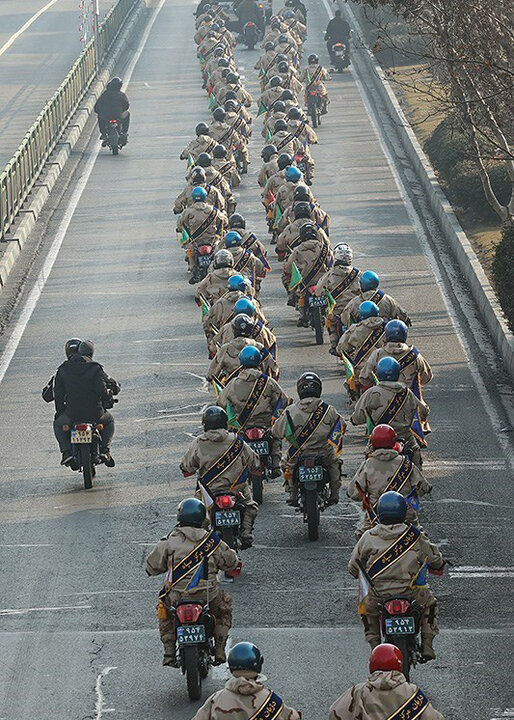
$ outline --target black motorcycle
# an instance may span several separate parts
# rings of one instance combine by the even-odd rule
[[[214,503],[211,509],[211,524],[216,533],[234,550],[240,548],[240,530],[242,521],[244,514],[244,506],[238,494],[233,492],[217,493],[214,498]]]
[[[120,130],[120,121],[117,119],[110,119],[108,123],[106,143],[113,155],[118,155],[119,151],[125,145],[124,138]]]
[[[205,244],[197,247],[196,252],[196,265],[197,271],[196,276],[199,282],[205,278],[208,272],[209,267],[213,259],[213,248],[211,244]]]
[[[404,597],[392,597],[379,601],[382,642],[392,643],[401,650],[403,657],[403,674],[409,681],[410,668],[416,665],[421,659],[420,621],[424,608],[414,600]]]
[[[247,22],[244,26],[242,31],[243,41],[246,46],[249,50],[254,50],[256,44],[260,38],[260,34],[258,26],[253,22]]]
[[[268,481],[270,477],[272,468],[271,450],[272,436],[266,428],[258,427],[249,428],[244,431],[245,440],[254,452],[259,455],[261,463],[261,468],[259,473],[250,473],[250,481],[252,488],[253,499],[260,505],[263,503],[263,487],[264,481]]]
[[[75,465],[82,471],[84,482],[84,489],[92,489],[92,481],[96,474],[96,465],[100,462],[99,458],[101,446],[101,437],[100,432],[103,428],[102,424],[86,423],[75,423],[70,430],[70,439],[73,456],[75,460]]]
[[[328,302],[325,295],[316,296],[316,286],[311,286],[303,292],[300,301],[300,310],[306,323],[314,329],[315,334],[316,344],[320,345],[324,343],[324,331]]]
[[[311,120],[311,124],[313,128],[317,128],[321,123],[321,119],[323,100],[320,94],[317,90],[312,90],[308,92],[307,99],[307,114]]]
[[[293,476],[298,512],[302,512],[304,520],[308,527],[308,537],[310,541],[318,540],[319,536],[320,513],[324,511],[328,505],[329,496],[328,477],[328,472],[320,456],[301,456],[294,467]]]
[[[202,680],[208,676],[209,667],[213,662],[215,654],[214,629],[215,621],[210,612],[208,604],[193,603],[185,599],[170,609],[175,622],[177,642],[177,651],[182,672],[186,677],[188,695],[191,700],[196,701],[200,699]]]
[[[339,41],[332,44],[330,56],[331,56],[331,61],[335,69],[341,74],[350,64],[350,60],[349,41],[345,44]]]

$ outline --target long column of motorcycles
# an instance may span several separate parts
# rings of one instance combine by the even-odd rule
[[[365,512],[348,568],[359,584],[359,611],[372,652],[371,670],[390,678],[383,687],[391,698],[398,696],[397,674],[403,672],[403,705],[383,701],[389,717],[397,717],[396,711],[415,709],[426,718],[441,718],[417,686],[407,682],[411,666],[435,658],[432,642],[438,631],[436,599],[427,586],[427,572],[442,574],[445,562],[418,523],[419,499],[432,489],[422,474],[421,452],[430,429],[421,387],[432,379],[432,369],[419,351],[407,341],[411,321],[407,312],[381,288],[379,275],[371,270],[362,271],[353,265],[353,250],[345,243],[330,244],[330,219],[311,191],[316,169],[310,149],[316,143],[330,105],[325,83],[332,77],[312,53],[303,70],[301,66],[307,30],[301,3],[290,0],[269,23],[256,66],[262,94],[255,102],[242,83],[232,52],[237,42],[227,27],[228,18],[218,4],[205,5],[196,14],[195,44],[212,119],[196,124],[195,136],[180,155],[187,163],[186,187],[176,200],[177,230],[202,318],[210,362],[208,374],[218,402],[203,413],[204,440],[209,440],[209,431],[228,430],[232,439],[216,453],[208,442],[193,444],[181,463],[184,475],[199,474],[196,497],[202,500],[212,529],[235,550],[251,547],[257,505],[263,502],[263,480],[283,475],[289,503],[305,518],[310,539],[317,539],[320,515],[327,506],[338,502],[342,443],[346,425],[337,411],[321,400],[322,383],[314,372],[304,374],[298,384],[299,402],[294,404],[278,383],[277,341],[259,299],[261,285],[271,268],[266,247],[247,224],[232,191],[244,180],[250,160],[248,144],[253,128],[252,103],[263,120],[262,165],[258,177],[270,240],[281,265],[287,305],[298,311],[297,326],[313,329],[318,344],[328,331],[331,353],[338,358],[354,425],[363,425],[369,438],[365,457],[348,488],[348,496],[361,503]],[[199,680],[186,661],[188,643],[199,643],[186,627],[199,620],[176,610],[213,568],[238,578],[242,564],[231,559],[219,562],[202,547],[185,586],[171,563],[165,588],[174,602],[162,605],[163,619],[173,613],[172,650],[166,644],[167,624],[160,627],[170,665],[181,665],[188,678],[190,697],[199,697]],[[210,662],[223,662],[226,634],[216,635],[197,673],[205,675]],[[217,484],[242,458],[237,442],[251,448],[233,483]],[[337,718],[356,718],[346,700],[330,713]],[[222,627],[228,617],[213,606]],[[153,574],[164,571],[158,564],[148,570]],[[282,440],[289,449],[281,458]]]

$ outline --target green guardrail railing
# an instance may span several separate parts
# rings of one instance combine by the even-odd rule
[[[47,161],[97,74],[95,37],[86,46],[66,77],[51,99],[46,104],[20,145],[0,176],[0,240],[4,240],[43,169]],[[139,4],[140,0],[119,0],[108,13],[98,29],[98,59],[101,65],[134,7]]]

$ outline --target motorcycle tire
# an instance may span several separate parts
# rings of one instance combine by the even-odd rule
[[[199,648],[195,646],[190,646],[183,649],[184,655],[184,664],[187,686],[188,696],[193,701],[199,700],[201,696],[201,685],[202,681],[199,668]]]
[[[200,678],[203,680],[207,678],[209,669],[208,652],[203,649],[200,654],[199,666],[199,670]]]
[[[235,549],[236,547],[236,540],[234,530],[232,527],[227,527],[222,529],[221,536],[222,534],[222,539],[230,548]]]
[[[324,334],[323,321],[321,312],[320,308],[310,308],[312,325],[314,329],[315,333],[316,344],[321,346],[324,342]]]
[[[86,490],[92,488],[93,471],[93,467],[91,453],[91,449],[89,444],[80,444],[80,461],[82,469],[84,482],[84,487]]]
[[[410,641],[405,637],[396,636],[390,640],[395,646],[399,648],[402,653],[403,659],[403,674],[408,682],[410,673],[411,662]]]
[[[311,121],[313,129],[317,128],[318,124],[318,114],[316,106],[314,103],[311,103],[308,109],[308,111]]]
[[[263,501],[263,484],[262,475],[259,476],[255,475],[251,475],[252,483],[252,492],[253,498],[258,505],[262,505]]]
[[[317,490],[305,490],[305,511],[307,516],[308,534],[308,539],[311,541],[315,541],[319,539],[319,530],[320,514],[318,504],[318,495]]]

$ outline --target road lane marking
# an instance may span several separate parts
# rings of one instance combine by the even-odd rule
[[[42,268],[28,297],[0,358],[0,385],[3,380],[12,360],[52,270],[73,217],[93,170],[96,160],[101,149],[100,143],[93,151],[73,192],[63,217]],[[125,75],[127,87],[128,86],[136,65],[143,52],[153,26],[166,0],[160,0],[159,4],[155,9],[146,27],[134,56],[128,66]]]
[[[57,0],[50,0],[45,6],[38,11],[30,18],[26,22],[17,32],[12,35],[9,39],[0,49],[0,56],[4,54],[13,44],[22,33],[26,30],[47,10],[57,2]]]
[[[39,544],[0,544],[0,548],[30,548],[51,547],[55,547],[57,544],[44,543]]]
[[[67,606],[49,607],[29,608],[7,609],[0,609],[0,616],[4,616],[17,615],[33,612],[53,611],[76,610],[91,609],[92,606],[88,605],[81,605],[79,606]]]
[[[111,670],[117,669],[117,666],[110,666],[104,668],[98,676],[95,684],[96,698],[95,712],[96,710],[95,720],[101,720],[104,713],[108,713],[115,712],[115,708],[107,708],[103,705],[105,701],[103,693],[102,684],[103,678],[109,674]]]
[[[455,566],[449,569],[449,575],[451,579],[470,578],[509,578],[514,577],[514,567],[488,566]]]

